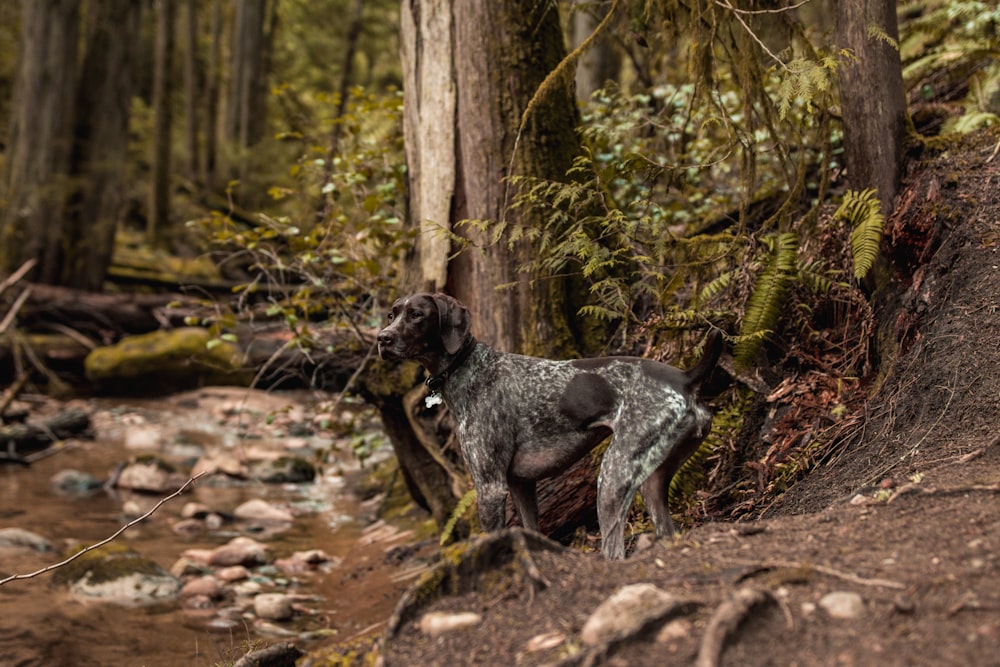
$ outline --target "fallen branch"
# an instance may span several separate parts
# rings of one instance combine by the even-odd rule
[[[941,496],[977,492],[996,493],[1000,492],[1000,483],[988,484],[980,484],[952,487],[937,487],[929,486],[925,487],[915,483],[911,483],[901,487],[889,497],[885,504],[891,503],[902,496],[917,493],[928,496],[937,495]]]
[[[89,546],[60,562],[50,565],[31,573],[12,575],[0,580],[0,586],[15,580],[31,579],[64,566],[79,558],[85,554],[108,544],[113,541],[127,530],[145,520],[158,510],[162,505],[184,493],[195,481],[209,471],[204,471],[190,478],[175,492],[163,498],[153,507],[149,511],[124,525],[109,537],[99,542]]]
[[[744,620],[752,609],[768,602],[774,602],[774,598],[768,592],[753,588],[743,588],[738,590],[727,600],[720,605],[713,614],[700,644],[698,655],[695,663],[696,667],[715,667],[719,665],[726,642]]]
[[[877,578],[867,578],[845,572],[826,566],[809,563],[800,563],[781,561],[770,561],[759,563],[755,563],[743,561],[735,561],[736,564],[743,565],[758,566],[756,572],[760,572],[780,569],[791,570],[796,570],[804,572],[813,571],[859,585],[886,588],[897,590],[902,590],[906,588],[904,584],[896,581]],[[745,578],[752,575],[745,575],[741,578]]]

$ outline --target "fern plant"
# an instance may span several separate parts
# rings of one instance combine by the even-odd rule
[[[860,281],[865,277],[874,265],[880,248],[884,224],[884,217],[881,212],[881,204],[874,189],[870,188],[860,192],[849,189],[845,194],[841,204],[834,217],[850,224],[852,230],[850,236],[855,278]]]
[[[754,362],[762,344],[768,334],[774,331],[781,316],[790,280],[796,274],[797,264],[798,239],[794,233],[785,232],[763,238],[768,251],[762,270],[758,274],[754,286],[747,303],[739,334],[734,347],[734,358],[738,366],[746,369]]]

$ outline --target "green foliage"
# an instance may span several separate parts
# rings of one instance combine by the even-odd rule
[[[996,108],[1000,100],[1000,60],[996,57],[1000,50],[1000,7],[997,3],[978,0],[912,0],[901,14],[900,29],[901,37],[900,52],[903,63],[904,82],[909,90],[918,90],[924,100],[956,100],[962,109],[961,115],[948,121],[943,130],[947,132],[969,132],[997,122]],[[956,99],[956,93],[964,94],[964,99]]]
[[[738,365],[744,368],[749,367],[755,360],[765,337],[774,331],[782,313],[789,284],[796,273],[796,264],[798,240],[794,233],[787,232],[764,238],[764,246],[767,250],[761,269],[757,275],[755,284],[747,303],[739,334],[734,347],[734,357]]]
[[[297,136],[306,151],[290,169],[287,182],[268,191],[279,213],[257,215],[257,224],[247,225],[222,212],[188,223],[216,246],[229,253],[229,261],[242,263],[251,278],[237,288],[240,309],[264,299],[267,304],[261,314],[268,319],[281,318],[296,336],[295,344],[307,349],[315,345],[308,324],[315,319],[358,321],[359,309],[370,308],[369,317],[380,318],[379,308],[385,299],[371,299],[391,293],[396,261],[412,244],[412,233],[402,228],[406,170],[402,147],[401,94],[378,95],[354,88],[345,116],[333,119],[351,129],[343,137],[336,154],[328,155],[323,136]],[[236,181],[229,187],[240,188]]]
[[[812,110],[815,99],[823,100],[831,92],[840,59],[857,59],[846,49],[838,52],[836,56],[825,56],[816,60],[808,58],[799,58],[787,63],[781,68],[772,68],[772,71],[777,73],[780,82],[776,93],[779,110],[779,118],[785,120],[793,106],[804,105],[807,112]]]
[[[459,500],[448,519],[442,530],[439,542],[440,546],[446,546],[451,540],[455,527],[460,519],[468,513],[471,508],[475,506],[477,497],[475,489],[471,489]]]
[[[884,223],[884,217],[881,212],[881,204],[874,189],[870,188],[860,192],[849,189],[845,194],[841,204],[834,217],[850,224],[852,232],[850,237],[854,268],[854,275],[857,280],[863,279],[874,265],[880,248]]]

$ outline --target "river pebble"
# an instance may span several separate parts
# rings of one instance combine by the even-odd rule
[[[267,546],[248,537],[240,536],[233,539],[228,543],[212,550],[208,560],[208,564],[219,567],[223,566],[240,565],[251,566],[266,563],[269,559],[269,551]],[[184,553],[187,555],[196,550],[190,550]]]
[[[180,594],[182,597],[203,596],[213,600],[223,597],[224,591],[222,587],[215,577],[207,575],[198,577],[188,580],[183,586]]]
[[[246,579],[250,576],[250,571],[242,565],[233,565],[235,566],[223,567],[216,572],[216,577],[221,581],[229,583]]]
[[[5,547],[24,547],[36,550],[42,552],[53,551],[53,544],[46,538],[28,530],[14,527],[0,529],[0,546]]]
[[[259,618],[278,621],[290,619],[294,614],[294,610],[292,604],[292,600],[286,595],[279,593],[262,593],[254,597],[253,602],[253,607],[255,615]]]
[[[294,519],[293,514],[287,509],[278,507],[261,499],[255,499],[244,502],[234,510],[234,516],[238,519],[266,523],[291,523]]]

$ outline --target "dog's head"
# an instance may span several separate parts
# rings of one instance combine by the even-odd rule
[[[445,356],[457,354],[470,335],[470,317],[467,308],[454,298],[444,294],[420,293],[398,299],[392,306],[388,315],[388,323],[377,335],[379,356],[384,359],[414,359],[423,362],[443,360]]]

